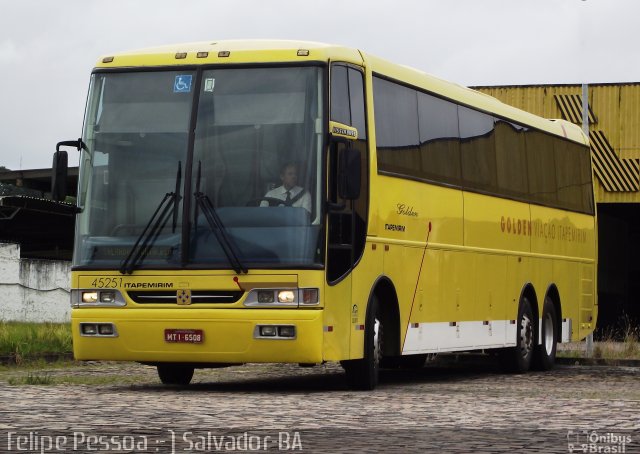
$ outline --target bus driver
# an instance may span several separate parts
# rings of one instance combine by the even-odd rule
[[[284,201],[280,205],[296,207],[301,207],[311,213],[311,198],[309,192],[297,185],[297,166],[293,163],[288,163],[283,166],[280,173],[280,177],[282,185],[269,191],[265,194],[265,198],[278,199]],[[268,200],[263,200],[259,206],[269,206]]]

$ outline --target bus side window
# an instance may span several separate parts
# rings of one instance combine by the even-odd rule
[[[330,116],[331,120],[355,127],[358,131],[358,139],[349,145],[360,151],[361,161],[360,196],[354,200],[344,200],[339,197],[337,186],[337,162],[345,144],[332,144],[329,159],[330,184],[328,190],[328,200],[337,206],[344,206],[344,209],[329,211],[329,241],[327,259],[327,281],[331,283],[338,281],[353,267],[363,253],[366,239],[366,227],[368,203],[368,165],[366,120],[365,111],[364,80],[362,71],[345,64],[336,63],[331,66],[331,98]]]

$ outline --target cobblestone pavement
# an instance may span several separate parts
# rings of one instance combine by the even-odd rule
[[[333,363],[306,369],[291,365],[248,365],[216,370],[197,370],[191,387],[175,388],[160,385],[154,368],[136,364],[94,363],[35,372],[9,368],[0,371],[0,452],[16,452],[25,447],[28,452],[89,451],[93,448],[124,452],[288,451],[317,452],[636,452],[640,452],[640,368],[561,366],[550,372],[519,375],[502,375],[492,364],[462,363],[447,366],[433,365],[418,371],[384,370],[379,387],[374,392],[354,392],[347,390],[341,368]],[[69,384],[39,385],[11,385],[24,375],[48,375],[56,384],[65,381]]]

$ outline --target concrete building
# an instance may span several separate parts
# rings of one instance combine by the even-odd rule
[[[20,257],[20,248],[19,244],[1,243],[0,248],[0,321],[57,322],[65,322],[70,320],[70,262],[66,261],[24,259]]]
[[[70,300],[69,296],[71,259],[73,243],[75,208],[73,204],[50,201],[51,169],[13,171],[7,170],[0,172],[0,321],[59,322],[68,321],[70,316]],[[68,193],[75,195],[77,183],[77,168],[70,168]]]
[[[21,245],[20,252],[22,258],[71,260],[75,219],[74,203],[77,185],[78,167],[69,168],[69,177],[67,183],[67,192],[70,196],[69,204],[50,201],[51,169],[17,170],[7,170],[0,172],[0,242],[13,242]]]

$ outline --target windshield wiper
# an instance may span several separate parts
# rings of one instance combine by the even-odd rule
[[[197,176],[196,191],[194,194],[196,202],[196,210],[200,209],[204,215],[208,223],[211,230],[216,237],[231,266],[237,274],[243,273],[247,274],[248,270],[243,264],[239,257],[235,247],[216,211],[216,210],[208,196],[200,191],[201,171],[201,162],[199,162]],[[196,211],[194,224],[197,228],[197,221],[198,211]]]
[[[181,198],[180,194],[181,172],[181,160],[178,163],[175,192],[166,193],[145,227],[126,257],[121,264],[119,271],[123,274],[131,274],[136,265],[142,261],[147,255],[153,244],[167,223],[170,216],[170,211],[173,207],[173,218],[172,231],[174,234],[177,225],[178,209],[179,202]]]

